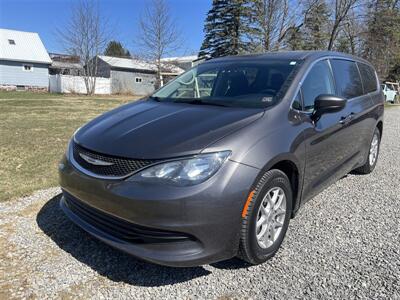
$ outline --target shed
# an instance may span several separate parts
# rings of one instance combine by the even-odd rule
[[[0,89],[24,89],[47,90],[49,85],[48,70],[51,60],[38,34],[34,32],[28,32],[5,29],[0,29]]]
[[[97,56],[97,76],[109,78],[111,79],[111,89],[112,93],[132,93],[138,95],[146,95],[152,93],[155,89],[157,68],[155,64],[147,62],[142,60],[130,58],[124,58],[105,56]],[[171,78],[184,72],[181,68],[168,64],[163,64],[163,71],[162,76]]]
[[[70,55],[66,54],[50,53],[49,54],[52,60],[52,64],[49,67],[49,74],[52,75],[58,75],[56,74],[65,75],[69,75],[78,76],[83,74],[83,67],[81,63],[80,64],[80,60],[79,56]]]

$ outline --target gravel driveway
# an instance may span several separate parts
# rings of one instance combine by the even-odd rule
[[[349,175],[306,204],[290,225],[283,247],[273,259],[262,265],[249,267],[235,259],[202,267],[178,269],[163,267],[142,262],[102,244],[71,223],[58,208],[60,190],[56,188],[40,191],[31,196],[14,201],[0,204],[0,299],[19,298],[119,298],[157,299],[196,298],[227,299],[234,298],[286,299],[291,298],[340,298],[344,299],[363,298],[376,299],[385,298],[400,299],[400,108],[386,109],[381,155],[376,170],[370,175]]]

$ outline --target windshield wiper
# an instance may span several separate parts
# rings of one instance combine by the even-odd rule
[[[205,105],[209,105],[225,107],[229,107],[230,105],[222,103],[214,102],[215,101],[210,101],[199,99],[195,99],[191,100],[189,99],[185,99],[183,100],[176,100],[172,102],[177,103],[186,103],[190,104]]]

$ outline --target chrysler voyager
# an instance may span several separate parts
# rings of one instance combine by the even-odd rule
[[[170,82],[147,98],[121,106],[94,119],[76,131],[59,166],[60,182],[63,193],[60,205],[70,219],[92,235],[112,246],[147,261],[170,266],[192,266],[224,260],[237,256],[252,264],[263,263],[275,254],[283,241],[290,220],[303,204],[349,172],[370,173],[376,165],[383,128],[384,97],[374,68],[366,61],[356,57],[334,52],[277,52],[257,55],[218,58],[203,62]]]

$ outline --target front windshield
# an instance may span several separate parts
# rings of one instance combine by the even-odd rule
[[[151,97],[157,101],[176,102],[184,102],[196,104],[204,104],[245,107],[262,108],[272,104],[284,94],[283,87],[288,78],[299,63],[299,61],[287,60],[269,60],[264,61],[259,61],[239,62],[235,61],[225,62],[208,62],[198,65],[175,79],[159,90]]]

